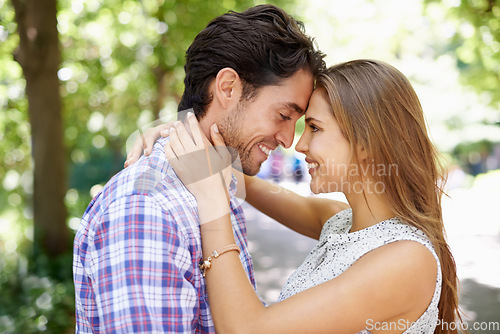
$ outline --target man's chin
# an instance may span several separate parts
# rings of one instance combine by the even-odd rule
[[[260,170],[261,164],[263,163],[257,164],[245,163],[247,164],[242,164],[242,169],[244,174],[249,176],[253,176],[257,175]]]

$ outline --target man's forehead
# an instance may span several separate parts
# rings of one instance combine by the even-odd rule
[[[291,77],[283,78],[277,82],[271,85],[260,87],[254,96],[273,101],[274,108],[290,110],[299,114],[304,115],[309,103],[309,100],[313,90],[313,79],[312,74],[304,70],[300,70]]]

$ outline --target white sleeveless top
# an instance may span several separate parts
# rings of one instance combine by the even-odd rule
[[[364,229],[349,233],[352,223],[352,209],[347,209],[330,218],[324,225],[318,243],[306,258],[304,262],[288,280],[279,297],[279,302],[297,293],[332,279],[340,275],[362,256],[372,250],[392,242],[403,240],[409,240],[418,242],[427,247],[436,259],[438,266],[435,291],[431,302],[426,310],[403,334],[433,333],[438,322],[438,305],[440,297],[442,280],[440,263],[431,242],[421,230],[406,224],[398,218],[389,219]],[[367,329],[359,333],[370,333]]]

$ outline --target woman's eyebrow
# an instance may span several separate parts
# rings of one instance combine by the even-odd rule
[[[322,121],[317,119],[313,117],[306,117],[305,120],[305,122],[309,123],[310,122],[322,123]]]

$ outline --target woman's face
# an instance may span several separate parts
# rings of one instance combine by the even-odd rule
[[[332,115],[331,108],[326,90],[321,87],[314,91],[311,97],[308,108],[305,114],[305,130],[296,146],[297,151],[306,155],[306,160],[310,175],[312,176],[310,187],[312,192],[316,194],[321,193],[342,191],[346,192],[351,185],[350,184],[347,177],[351,166],[351,145],[343,135],[337,122]]]

